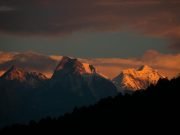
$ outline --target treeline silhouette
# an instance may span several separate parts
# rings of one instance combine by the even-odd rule
[[[51,118],[49,117],[42,119],[38,122],[30,121],[28,125],[18,125],[18,124],[5,128],[1,130],[0,134],[23,133],[23,134],[32,133],[51,133],[61,134],[65,132],[67,133],[71,132],[76,133],[82,133],[87,134],[91,132],[96,134],[96,131],[100,131],[102,133],[107,133],[108,130],[113,132],[112,128],[118,130],[120,134],[122,130],[123,131],[127,132],[131,131],[135,131],[134,129],[141,131],[141,130],[146,129],[144,134],[148,133],[155,129],[160,129],[164,131],[171,128],[171,134],[177,128],[178,130],[179,114],[179,103],[180,95],[179,97],[180,85],[180,76],[171,80],[164,79],[160,79],[155,86],[151,85],[150,87],[145,90],[141,90],[136,92],[131,95],[129,94],[123,95],[119,94],[118,96],[106,98],[101,100],[97,103],[93,105],[87,107],[75,108],[73,112],[64,114],[64,116],[57,118]]]

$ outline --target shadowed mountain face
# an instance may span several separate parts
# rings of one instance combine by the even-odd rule
[[[30,118],[28,117],[33,118],[31,115],[31,110],[33,110],[33,106],[32,101],[33,101],[35,96],[34,96],[38,89],[43,88],[46,84],[48,80],[47,79],[43,74],[34,72],[28,72],[20,68],[13,66],[11,68],[0,77],[0,126],[13,123],[16,122],[24,122]]]
[[[82,63],[76,59],[72,59],[68,57],[63,57],[62,59],[56,68],[54,73],[52,79],[56,78],[57,75],[61,76],[65,75],[64,76],[68,74],[74,74],[78,75],[86,73],[85,69]]]
[[[67,57],[63,57],[58,66],[57,66],[51,79],[47,79],[42,73],[28,72],[14,66],[9,69],[6,73],[4,73],[0,79],[0,126],[6,125],[19,122],[22,123],[27,122],[30,120],[37,120],[43,117],[49,116],[53,116],[55,117],[63,114],[63,113],[71,111],[74,107],[78,106],[87,105],[94,103],[100,99],[105,97],[112,96],[116,96],[117,92],[116,88],[113,83],[96,72],[94,66],[86,63],[82,63],[76,59],[74,59]]]
[[[83,96],[83,95],[88,93],[92,95],[94,98],[98,99],[109,96],[112,96],[118,93],[115,87],[111,81],[105,78],[96,72],[95,68],[91,65],[86,65],[82,63],[76,59],[72,59],[67,57],[63,57],[61,61],[58,66],[57,66],[53,75],[50,81],[51,82],[51,86],[55,88],[52,89],[60,88],[65,90],[65,91],[69,90],[69,91],[77,94]]]
[[[75,108],[72,113],[67,113],[57,119],[49,117],[41,119],[39,122],[32,121],[27,125],[15,125],[11,127],[3,129],[0,133],[9,134],[20,133],[24,134],[29,133],[33,134],[36,133],[57,133],[61,134],[66,133],[83,133],[94,133],[98,131],[101,133],[105,134],[109,131],[111,134],[114,130],[117,133],[123,133],[121,132],[130,133],[145,133],[147,132],[158,133],[159,130],[161,134],[164,130],[164,132],[176,133],[179,131],[179,127],[177,123],[179,122],[179,101],[180,77],[170,80],[164,79],[160,79],[155,86],[152,85],[145,90],[140,90],[135,92],[131,95],[122,95],[120,94],[116,96],[103,99],[91,106],[87,107]]]

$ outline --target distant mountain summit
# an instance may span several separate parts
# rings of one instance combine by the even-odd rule
[[[111,81],[112,80],[107,79],[96,71],[96,69],[94,66],[87,63],[83,63],[76,59],[64,56],[61,60],[60,62],[55,69],[54,73],[51,79],[51,86],[60,89],[60,88],[65,90],[66,91],[72,92],[79,95],[87,95],[87,93],[89,93],[88,95],[91,95],[98,99],[104,97],[115,95],[117,92],[117,91],[114,85]]]
[[[42,75],[44,74],[33,72],[28,72],[22,69],[15,66],[13,66],[7,70],[1,77],[1,79],[0,77],[1,81],[12,82],[20,83],[24,83],[24,85],[30,85],[34,87],[36,85],[40,84],[42,81],[47,80],[46,76]],[[9,87],[7,86],[6,86],[7,88]]]
[[[52,78],[56,78],[56,76],[61,75],[61,76],[64,75],[70,74],[79,75],[91,73],[95,73],[95,69],[94,66],[90,65],[86,63],[81,63],[78,59],[72,58],[66,57],[68,56],[63,56],[60,62],[56,68],[54,73],[52,77]]]
[[[24,123],[30,120],[37,120],[43,117],[49,116],[54,117],[62,115],[66,112],[73,111],[74,107],[78,107],[92,104],[99,100],[110,96],[114,96],[118,94],[118,90],[122,92],[121,90],[133,90],[133,91],[147,87],[151,84],[155,84],[159,79],[163,77],[155,70],[147,66],[143,66],[138,69],[131,69],[125,70],[112,81],[101,75],[93,65],[86,63],[81,62],[77,59],[64,56],[60,61],[54,71],[52,78],[48,79],[42,74],[40,73],[26,71],[26,70],[13,66],[3,74],[0,78],[0,126],[4,125],[13,124],[13,122]]]
[[[7,70],[2,76],[1,78],[5,80],[14,80],[25,81],[26,79],[26,74],[25,76],[26,72],[25,71],[21,69],[14,66],[13,66]]]
[[[159,74],[157,70],[155,70],[152,68],[146,65],[144,65],[137,69],[127,69],[122,71],[118,76],[113,79],[114,84],[116,85],[119,91],[128,90],[135,91],[141,89],[145,89],[151,84],[156,84],[157,82],[160,78],[164,78],[165,77],[160,74]]]

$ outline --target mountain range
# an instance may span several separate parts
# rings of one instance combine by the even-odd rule
[[[43,117],[49,116],[58,116],[63,114],[63,113],[71,111],[74,107],[92,104],[101,99],[109,96],[113,96],[117,95],[117,90],[113,83],[108,79],[97,73],[95,67],[86,63],[82,63],[76,59],[67,57],[63,57],[62,59],[55,69],[54,73],[51,79],[47,79],[42,73],[29,72],[14,66],[13,66],[6,72],[0,77],[0,125],[7,125],[16,122],[22,123],[27,122],[32,119],[37,120]]]
[[[139,133],[142,131],[143,135],[145,131],[152,132],[152,133],[160,131],[161,133],[163,132],[178,133],[179,129],[177,124],[179,121],[179,102],[180,76],[169,81],[167,78],[159,80],[155,86],[152,85],[145,90],[140,91],[136,91],[132,94],[124,94],[126,95],[119,94],[114,97],[109,97],[101,100],[95,104],[90,106],[85,106],[76,108],[70,113],[65,113],[65,115],[55,118],[51,116],[49,117],[44,117],[38,122],[32,120],[27,124],[17,124],[0,129],[0,135],[15,134],[28,134],[26,133],[34,134],[39,133],[43,134],[52,133],[60,134],[67,133],[72,133],[83,134],[87,132],[93,134],[98,131],[103,134],[115,132],[115,133],[120,132],[130,133],[135,132]]]
[[[120,92],[130,91],[134,91],[147,88],[151,84],[156,84],[159,79],[164,77],[155,70],[147,66],[143,66],[138,69],[131,69],[125,70],[112,80],[109,79],[97,71],[97,70],[94,66],[87,63],[83,63],[77,59],[64,56],[56,67],[52,76],[50,79],[40,73],[26,71],[20,68],[13,66],[3,74],[0,78],[0,126],[6,125],[19,122],[20,123],[24,123],[30,120],[38,120],[43,117],[50,116],[58,116],[71,111],[75,107],[92,104],[103,98],[116,95]]]

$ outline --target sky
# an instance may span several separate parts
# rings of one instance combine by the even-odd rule
[[[143,64],[147,64],[158,69],[166,75],[171,77],[180,72],[179,66],[180,62],[179,56],[180,54],[180,0],[105,0],[31,0],[27,1],[23,0],[0,0],[0,71],[3,72],[12,64],[16,64],[29,69],[44,72],[50,75],[57,62],[57,58],[63,55],[81,58],[93,64],[99,68],[101,72],[106,74],[112,78],[122,70],[126,68],[137,67]],[[44,69],[41,66],[49,65],[49,61],[52,65]],[[29,66],[26,61],[36,61]],[[40,62],[43,58],[44,63]]]

